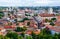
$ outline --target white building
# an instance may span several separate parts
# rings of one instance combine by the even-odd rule
[[[51,8],[49,8],[48,11],[49,14],[53,14],[53,9]]]

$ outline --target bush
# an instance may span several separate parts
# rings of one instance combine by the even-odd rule
[[[13,32],[9,32],[4,36],[0,35],[0,39],[60,39],[60,34],[57,34],[51,35],[49,30],[45,28],[46,29],[41,30],[40,34],[36,35],[33,31],[31,35],[26,35],[24,33],[23,33],[20,35],[16,34],[18,33]],[[23,37],[24,35],[25,35],[25,37]]]
[[[55,18],[50,19],[54,21],[58,19]]]
[[[55,25],[52,21],[50,24],[50,25],[54,26]]]
[[[45,22],[48,22],[48,19],[45,19]]]
[[[27,30],[27,28],[25,27],[17,27],[16,32],[21,32]]]
[[[24,22],[26,20],[31,20],[27,18],[22,18],[24,19],[18,22]]]
[[[0,13],[0,19],[5,15],[2,13]]]
[[[34,14],[34,16],[38,16],[38,14]]]
[[[5,35],[11,39],[18,39],[18,35],[19,36],[17,33],[13,32],[9,32]]]
[[[33,39],[32,36],[26,36],[26,39]]]
[[[51,20],[49,20],[49,22],[54,22]]]

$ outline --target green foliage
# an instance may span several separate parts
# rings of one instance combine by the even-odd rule
[[[29,20],[29,18],[25,18],[22,20],[26,21],[24,20]]]
[[[14,20],[17,24],[17,19],[15,19]]]
[[[3,12],[0,12],[0,19],[4,16]]]
[[[25,16],[30,16],[30,14],[26,13]]]
[[[33,31],[32,34],[31,34],[33,39],[37,39],[37,36]]]
[[[51,18],[51,20],[45,19],[45,22],[53,22],[57,20],[56,18]]]
[[[10,13],[8,13],[8,16],[10,16]]]
[[[24,22],[26,20],[31,20],[28,18],[22,18],[24,19],[18,22]]]
[[[43,29],[41,32],[41,34],[44,35],[47,34],[45,35],[51,34],[50,30],[47,28]]]
[[[5,35],[11,39],[18,39],[18,34],[13,32],[9,32]]]
[[[59,16],[60,14],[56,14],[56,16]]]
[[[0,39],[11,39],[5,36],[0,35]]]
[[[33,39],[32,36],[26,36],[26,39]]]
[[[49,22],[53,22],[53,20],[49,20]]]
[[[18,33],[13,32],[9,32],[4,36],[0,35],[0,39],[60,39],[60,34],[51,35],[50,32],[51,31],[45,31],[48,29],[44,29],[39,33],[41,34],[36,35],[33,31],[31,35],[27,35],[24,37],[23,38],[24,34],[25,36],[24,32],[20,35],[16,34]]]
[[[48,19],[45,19],[45,22],[48,22]]]
[[[23,37],[22,36],[18,36],[18,39],[23,39]]]
[[[21,32],[27,30],[27,28],[25,27],[17,27],[16,32]]]
[[[54,26],[55,25],[52,21],[50,24],[50,25]]]
[[[32,33],[32,38],[35,39],[50,39],[52,36],[50,30],[45,28],[46,29],[41,30],[40,34],[36,35],[36,33],[35,35],[33,31]]]
[[[60,39],[59,36],[60,38],[60,35],[59,34],[51,35],[51,33],[49,29],[43,29],[39,35],[38,33],[38,39],[56,39]]]
[[[34,16],[38,16],[38,14],[34,14]]]
[[[24,37],[25,33],[23,32],[22,31],[21,36]]]
[[[50,19],[53,21],[58,20],[55,18]]]

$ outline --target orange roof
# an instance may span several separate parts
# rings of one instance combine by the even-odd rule
[[[60,32],[60,29],[57,28],[53,26],[46,26],[51,30],[53,30],[57,32]]]
[[[2,31],[1,33],[0,31],[0,35],[3,35]]]
[[[55,14],[50,14],[44,13],[42,14],[38,14],[42,17],[53,17],[54,15]]]
[[[59,20],[55,22],[56,27],[57,26],[60,26],[60,21]]]
[[[30,34],[28,35],[32,34],[32,30],[28,30],[27,29],[26,34]]]
[[[24,26],[24,24],[25,23],[21,22],[17,24],[20,26]]]
[[[35,28],[37,28],[37,25],[32,26]]]
[[[39,34],[41,32],[39,30],[35,30],[34,32],[35,34]]]
[[[4,26],[4,28],[15,28],[15,26]]]
[[[58,19],[60,19],[60,16],[57,16]]]

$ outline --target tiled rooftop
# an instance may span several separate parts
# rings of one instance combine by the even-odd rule
[[[40,17],[52,17],[56,15],[53,14],[43,13],[38,15],[42,16]]]

